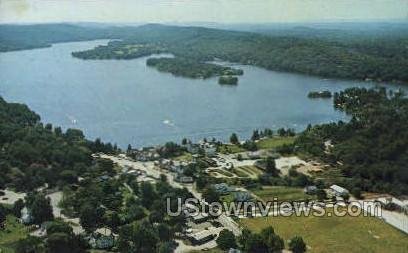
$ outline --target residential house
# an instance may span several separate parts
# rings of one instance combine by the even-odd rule
[[[216,233],[215,235],[211,230],[205,230],[192,234],[189,236],[192,243],[192,244],[196,245],[200,245],[212,240],[216,237]]]
[[[217,193],[224,195],[229,193],[235,190],[231,187],[230,187],[225,183],[221,183],[219,184],[214,184],[213,187]]]
[[[348,193],[350,192],[346,189],[337,185],[333,185],[329,187],[331,188],[330,189],[333,195],[338,196],[342,196],[350,194]]]

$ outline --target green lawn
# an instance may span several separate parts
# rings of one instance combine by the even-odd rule
[[[408,236],[377,218],[373,217],[352,217],[348,216],[342,217],[283,217],[270,217],[250,219],[242,219],[241,224],[249,229],[253,231],[260,231],[261,229],[271,225],[275,230],[277,234],[284,238],[286,247],[289,239],[296,235],[302,236],[309,248],[307,252],[314,253],[324,253],[328,252],[345,253],[381,253],[385,252],[392,253],[404,253],[408,252]]]
[[[222,153],[223,154],[231,154],[238,153],[246,151],[245,149],[237,145],[229,144],[223,144],[218,147],[218,152]]]
[[[245,171],[240,168],[235,168],[231,170],[233,171],[232,172],[238,176],[238,177],[242,177],[246,178],[251,176]]]
[[[193,161],[193,157],[190,153],[186,152],[185,153],[181,155],[174,158],[174,160],[181,161],[189,162]]]
[[[296,201],[300,200],[313,199],[314,197],[315,196],[305,194],[302,188],[291,187],[281,186],[265,186],[261,188],[263,189],[257,189],[252,191],[252,192],[263,200],[266,201],[274,201],[274,198],[277,198],[279,202],[286,201]]]
[[[16,218],[12,216],[8,216],[7,219],[6,223],[6,227],[2,232],[0,229],[0,252],[3,253],[10,253],[14,252],[13,245],[14,244],[19,240],[24,238],[28,236],[27,228],[23,225],[18,222]]]
[[[263,139],[256,142],[258,149],[271,149],[276,148],[285,144],[293,144],[296,138],[297,137],[273,137],[271,138]]]
[[[262,171],[255,166],[244,166],[236,168],[239,169],[243,171],[248,174],[251,178],[256,178],[260,175],[263,174],[263,171]]]

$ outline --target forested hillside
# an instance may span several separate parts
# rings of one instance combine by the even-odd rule
[[[197,62],[211,61],[217,59],[244,64],[249,64],[272,70],[287,71],[327,77],[351,79],[387,81],[395,81],[408,82],[408,74],[405,70],[408,66],[408,50],[406,46],[408,42],[408,34],[383,38],[375,38],[367,36],[358,37],[358,35],[345,41],[341,40],[331,40],[312,37],[270,36],[253,33],[221,30],[196,27],[173,27],[158,25],[147,25],[136,28],[121,42],[110,45],[112,49],[111,58],[115,58],[114,52],[118,50],[118,46],[123,48],[136,44],[161,46],[164,52],[171,53],[178,57],[193,60]],[[87,51],[88,58],[98,59],[101,53],[106,54],[107,48],[103,52],[98,48]],[[78,56],[77,52],[74,56]]]
[[[0,98],[0,190],[6,186],[20,190],[30,190],[48,183],[50,187],[58,184],[71,183],[79,176],[87,172],[93,161],[91,156],[92,152],[102,151],[109,152],[114,152],[115,148],[110,144],[105,144],[99,141],[92,142],[85,139],[82,131],[75,129],[68,129],[64,133],[60,127],[54,127],[50,124],[43,125],[40,121],[40,117],[26,106],[21,104],[9,103]]]
[[[343,183],[350,189],[361,189],[367,191],[373,191],[397,194],[408,194],[408,99],[400,92],[387,91],[383,88],[374,89],[356,88],[351,88],[334,95],[334,108],[344,111],[352,116],[352,120],[347,123],[343,122],[319,125],[310,127],[300,135],[295,144],[299,150],[321,157],[331,163],[339,165],[346,178]],[[327,149],[323,143],[330,140],[333,147]]]
[[[285,71],[334,78],[385,81],[408,82],[408,31],[403,25],[382,27],[381,25],[371,26],[368,33],[363,30],[343,29],[324,29],[300,27],[276,30],[260,33],[221,30],[199,27],[182,27],[158,25],[130,26],[126,27],[112,26],[79,26],[64,24],[19,26],[4,25],[0,26],[0,52],[14,50],[48,46],[52,43],[58,42],[97,39],[121,39],[121,41],[111,42],[108,47],[98,47],[94,50],[82,52],[75,52],[73,56],[85,59],[130,59],[148,55],[152,53],[163,52],[171,53],[178,57],[199,63],[216,59],[233,62],[253,65],[272,70]]]

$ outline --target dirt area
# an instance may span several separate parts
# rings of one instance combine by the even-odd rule
[[[25,193],[19,193],[12,191],[5,189],[7,190],[4,190],[5,195],[4,196],[0,196],[0,204],[5,204],[10,205],[14,204],[14,202],[21,198],[23,201],[26,195]]]
[[[311,175],[312,172],[316,172],[324,170],[323,169],[323,165],[319,163],[315,162],[307,162],[303,160],[296,156],[292,156],[290,157],[282,157],[275,160],[276,166],[276,168],[280,170],[283,175],[287,175],[289,171],[289,169],[293,167],[294,168],[299,172],[307,175]]]

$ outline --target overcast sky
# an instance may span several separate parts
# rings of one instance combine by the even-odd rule
[[[0,23],[8,23],[57,22],[149,22],[207,22],[230,23],[256,23],[279,22],[303,22],[326,21],[362,21],[399,19],[408,20],[408,0],[0,0]]]

